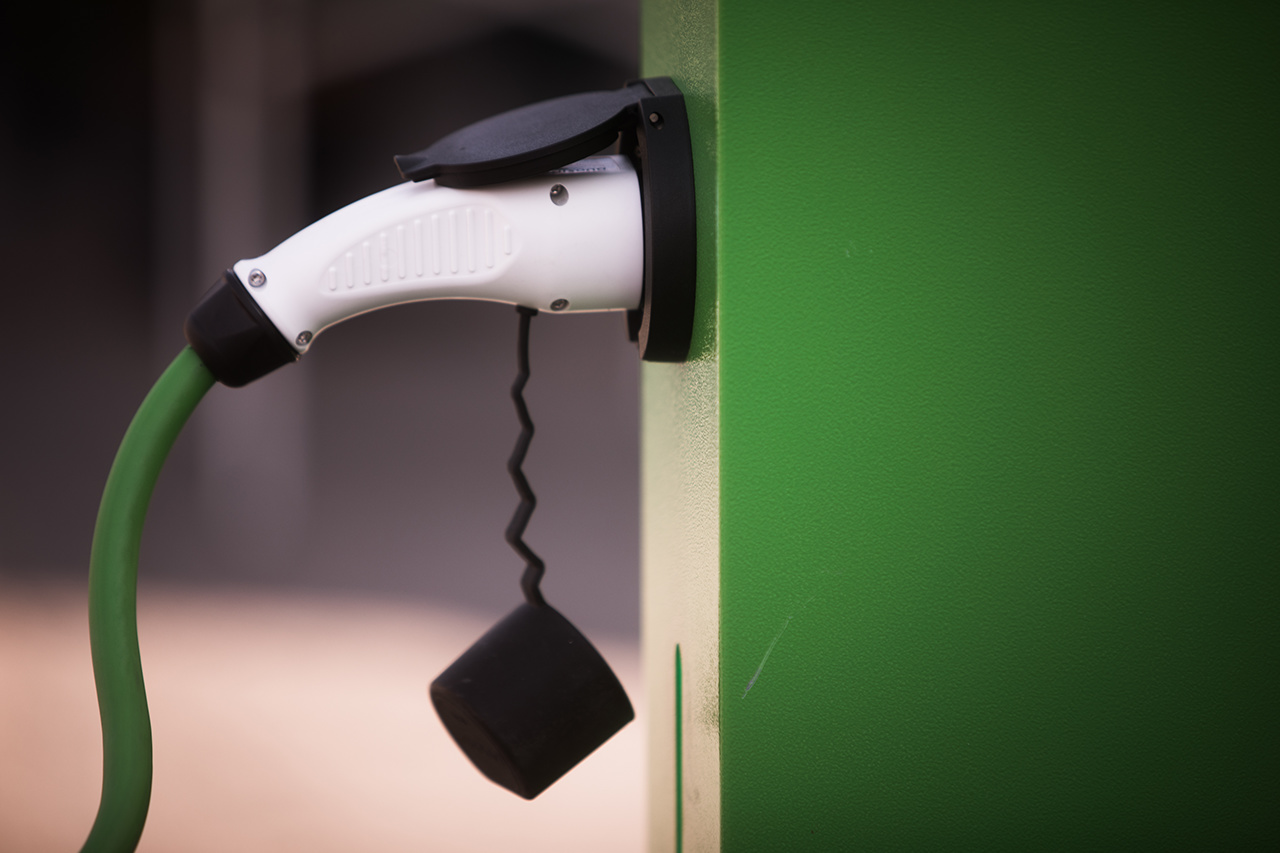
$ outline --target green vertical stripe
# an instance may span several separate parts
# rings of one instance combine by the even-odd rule
[[[680,647],[678,643],[675,648],[675,793],[675,853],[682,853],[683,847],[683,684],[681,654]]]

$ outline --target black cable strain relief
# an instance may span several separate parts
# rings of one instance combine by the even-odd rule
[[[202,298],[188,316],[184,326],[185,337],[195,352],[219,382],[229,387],[241,387],[297,359],[299,354],[282,335],[253,299],[233,271],[227,270]]]

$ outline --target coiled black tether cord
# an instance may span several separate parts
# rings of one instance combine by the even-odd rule
[[[507,466],[521,500],[506,530],[505,540],[527,563],[521,581],[521,586],[526,602],[539,607],[547,605],[540,590],[540,583],[545,571],[545,564],[523,540],[523,534],[536,505],[536,498],[522,470],[522,466],[534,433],[534,427],[523,397],[523,390],[530,376],[529,359],[529,331],[531,318],[538,313],[537,309],[516,306],[520,316],[518,342],[518,374],[511,388],[511,394],[522,429]]]

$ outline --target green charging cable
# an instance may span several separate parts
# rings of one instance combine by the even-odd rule
[[[160,470],[184,424],[214,382],[214,377],[189,346],[178,355],[145,398],[125,435],[111,469],[99,509],[92,547],[88,595],[91,650],[103,735],[103,783],[99,811],[81,853],[120,853],[136,849],[148,813],[152,776],[151,730],[137,636],[137,579],[140,544],[147,509]]]

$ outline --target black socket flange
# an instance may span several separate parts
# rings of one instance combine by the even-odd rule
[[[696,232],[694,178],[690,131],[683,95],[669,77],[642,80],[649,92],[636,104],[641,118],[635,129],[634,144],[641,182],[645,237],[645,268],[643,293],[635,335],[642,359],[654,362],[682,362],[687,360],[692,336],[696,287]]]

